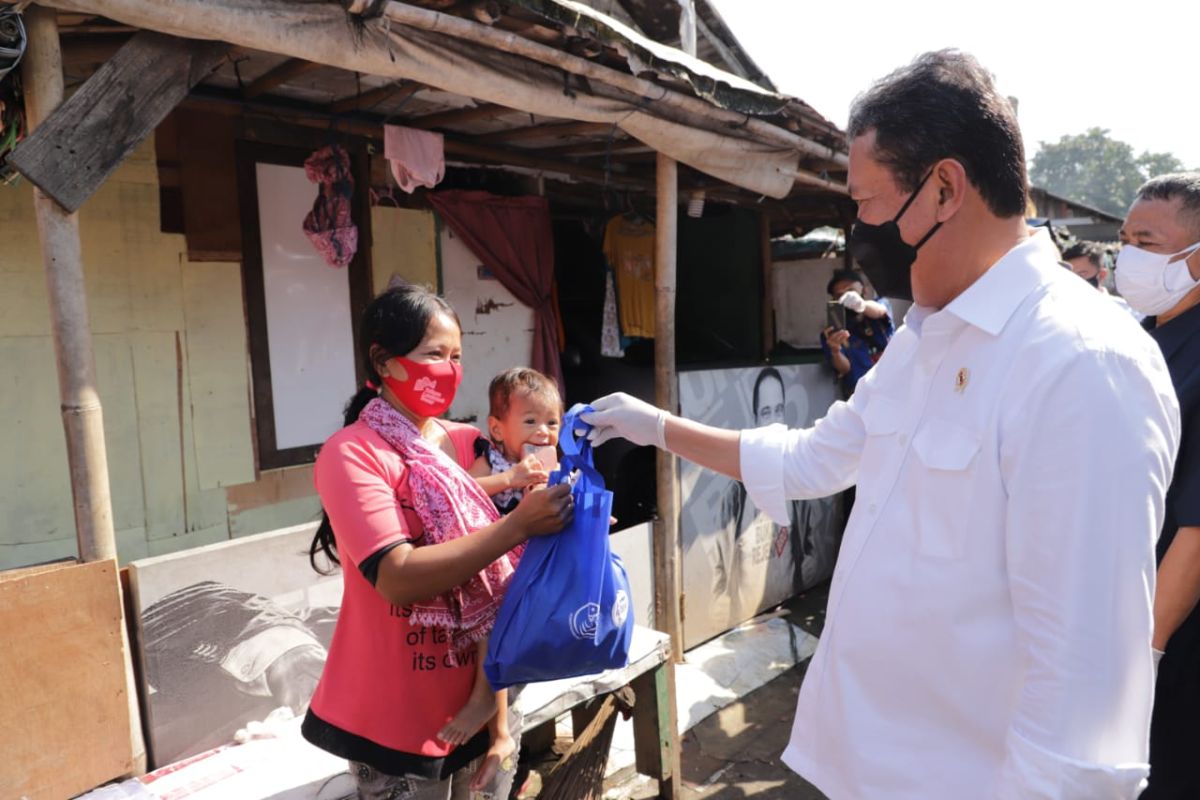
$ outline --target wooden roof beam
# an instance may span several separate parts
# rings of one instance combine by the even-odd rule
[[[362,93],[342,98],[330,104],[327,109],[329,113],[338,114],[350,111],[369,109],[387,100],[403,100],[421,91],[427,87],[422,84],[414,82],[394,82]]]
[[[242,94],[246,99],[253,99],[269,92],[273,89],[299,77],[322,68],[322,64],[301,59],[292,58],[269,70],[246,86]]]
[[[422,129],[443,128],[488,118],[507,113],[514,113],[513,109],[497,104],[482,103],[474,106],[449,110],[407,120],[404,124],[410,127]]]
[[[539,152],[552,157],[568,156],[577,157],[601,156],[636,153],[649,153],[654,152],[652,148],[635,139],[626,138],[622,132],[618,131],[618,136],[614,137],[610,146],[607,137],[583,142],[554,147],[539,148]]]
[[[579,179],[601,184],[607,182],[615,188],[652,188],[653,181],[646,178],[615,172],[606,173],[603,169],[585,166],[574,162],[549,159],[537,154],[510,149],[495,148],[469,141],[446,139],[445,150],[448,158],[457,157],[474,161],[489,161],[501,166],[508,165],[567,175]]]
[[[609,123],[569,122],[542,125],[513,129],[475,136],[478,141],[486,143],[509,143],[533,140],[574,136],[606,134],[614,127]]]

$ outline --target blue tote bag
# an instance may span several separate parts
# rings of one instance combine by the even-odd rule
[[[579,414],[592,410],[587,405],[575,405],[565,417],[560,445],[564,455],[559,469],[551,475],[550,486],[574,480],[575,515],[572,523],[559,534],[530,539],[503,601],[489,643],[484,672],[495,691],[516,684],[573,677],[626,666],[633,629],[630,588],[622,560],[610,551],[609,534],[612,494],[593,465],[591,445],[580,433],[590,427],[578,420]]]

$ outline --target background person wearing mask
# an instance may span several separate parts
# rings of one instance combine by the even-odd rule
[[[1076,274],[1140,321],[1144,316],[1133,310],[1123,298],[1109,293],[1107,286],[1109,274],[1109,256],[1105,248],[1097,243],[1080,240],[1068,246],[1062,253],[1063,262]]]
[[[827,292],[832,301],[839,303],[845,310],[845,327],[830,326],[822,331],[820,339],[826,359],[838,375],[843,397],[848,398],[853,392],[858,381],[879,359],[894,332],[891,307],[884,297],[874,301],[865,299],[863,279],[855,270],[845,269],[836,271],[827,285]]]
[[[1166,518],[1158,544],[1159,563],[1154,604],[1154,648],[1160,653],[1150,744],[1150,783],[1143,800],[1190,800],[1200,797],[1200,612],[1195,611],[1200,594],[1200,172],[1159,176],[1141,187],[1121,230],[1122,248],[1118,256],[1117,287],[1135,309],[1148,315],[1144,324],[1161,348],[1177,392],[1182,415],[1182,439],[1174,476],[1166,497]]]
[[[841,548],[830,592],[826,626],[801,687],[792,737],[782,759],[831,798],[906,800],[1134,798],[1146,776],[1153,667],[1151,640],[1154,547],[1179,436],[1178,406],[1162,354],[1131,318],[1059,266],[1059,253],[1045,233],[1030,234],[1024,220],[1027,181],[1022,139],[1012,107],[976,60],[953,50],[927,54],[882,80],[856,100],[849,117],[849,189],[859,208],[850,249],[880,295],[916,299],[902,327],[848,402],[837,402],[813,428],[726,431],[675,417],[624,394],[601,398],[588,418],[596,443],[618,436],[662,448],[744,482],[753,500],[779,522],[786,520],[788,500],[824,496],[858,482],[858,496]]]

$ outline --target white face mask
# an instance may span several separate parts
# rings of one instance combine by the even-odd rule
[[[1123,245],[1119,252],[1115,277],[1117,290],[1132,308],[1146,315],[1155,316],[1171,310],[1191,291],[1200,284],[1190,273],[1187,264],[1188,256],[1200,248],[1200,241],[1174,254],[1158,254],[1130,245]]]

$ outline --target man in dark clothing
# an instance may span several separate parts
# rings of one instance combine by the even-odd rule
[[[863,278],[854,270],[845,269],[835,272],[827,286],[827,292],[832,302],[840,305],[844,311],[844,325],[831,324],[821,333],[821,344],[827,360],[838,375],[843,397],[848,398],[853,392],[858,380],[870,370],[881,356],[894,331],[891,306],[885,299],[865,300]]]
[[[1117,264],[1117,288],[1135,310],[1148,314],[1143,324],[1162,348],[1178,397],[1183,431],[1174,474],[1167,496],[1164,526],[1158,545],[1159,564],[1154,609],[1154,646],[1159,663],[1151,731],[1149,785],[1141,800],[1179,800],[1200,798],[1200,613],[1196,607],[1200,596],[1200,172],[1161,176],[1142,186],[1120,232],[1123,245]]]

